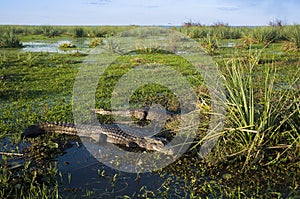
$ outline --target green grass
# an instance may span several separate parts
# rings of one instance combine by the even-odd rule
[[[274,161],[277,157],[271,157],[267,152],[261,149],[266,148],[287,147],[287,150],[283,150],[282,153],[277,152],[277,156],[287,156],[287,151],[299,147],[299,136],[297,130],[293,130],[289,123],[293,120],[298,111],[297,102],[294,98],[299,99],[293,88],[299,81],[299,75],[297,72],[289,83],[289,87],[282,90],[276,87],[276,82],[277,71],[273,64],[266,64],[263,72],[259,74],[259,77],[255,76],[255,68],[260,67],[258,64],[260,57],[260,53],[251,58],[250,56],[249,61],[243,62],[234,59],[226,63],[226,71],[224,77],[225,86],[227,95],[227,100],[225,104],[227,111],[227,123],[226,125],[229,130],[223,138],[231,143],[231,148],[239,150],[235,151],[228,149],[228,153],[224,153],[226,149],[221,152],[220,156],[235,156],[232,154],[245,154],[246,159],[243,168],[248,168],[255,161],[266,161],[263,157],[268,156],[273,160],[264,164],[269,164]],[[293,158],[295,158],[299,155],[297,152]],[[262,83],[256,83],[260,81]]]
[[[271,198],[275,197],[296,198],[300,195],[299,182],[300,131],[299,82],[299,52],[286,52],[282,50],[283,41],[298,42],[290,36],[266,38],[270,31],[273,35],[273,27],[263,27],[267,30],[258,29],[219,27],[183,27],[179,30],[200,41],[208,37],[217,39],[219,44],[235,43],[243,45],[242,36],[256,31],[258,43],[249,43],[249,48],[233,48],[223,47],[215,48],[212,54],[221,71],[227,98],[223,105],[227,108],[225,129],[212,153],[202,160],[197,157],[197,146],[167,168],[157,171],[165,181],[159,190],[149,190],[145,187],[131,197],[162,198],[166,196],[181,197],[238,198]],[[74,80],[86,55],[78,53],[71,54],[39,53],[23,52],[17,49],[0,49],[0,138],[9,140],[12,145],[3,144],[2,150],[18,153],[23,152],[17,147],[11,147],[19,142],[21,132],[32,124],[42,121],[56,121],[73,122],[72,109],[72,97]],[[32,145],[27,152],[33,155],[24,162],[25,167],[15,170],[11,169],[11,163],[18,162],[15,158],[2,156],[0,167],[0,198],[46,198],[50,195],[57,197],[59,186],[55,179],[59,174],[54,161],[41,164],[48,157],[37,154],[51,154],[50,159],[60,152],[56,146],[61,143],[56,135],[30,141]],[[121,56],[111,64],[99,80],[96,94],[97,108],[110,109],[110,99],[114,88],[120,77],[134,67],[141,64],[150,66],[168,65],[185,76],[199,97],[205,97],[206,89],[203,85],[202,78],[188,62],[181,57],[155,49],[146,49],[137,46],[136,53]],[[148,106],[150,101],[164,105],[168,111],[179,112],[179,104],[172,92],[163,86],[152,84],[137,89],[130,101],[132,107]],[[42,40],[50,41],[74,37],[74,30],[80,27],[43,27],[17,26],[12,27],[17,37],[22,41]],[[85,36],[93,37],[106,37],[134,27],[81,27]],[[201,116],[203,124],[210,117],[210,107],[206,107]],[[275,33],[281,35],[283,31],[292,28],[284,34],[298,30],[292,26]],[[200,127],[197,143],[206,131]],[[108,44],[107,48],[117,49],[117,44]],[[168,131],[177,125],[168,124]],[[101,38],[96,42],[100,44],[106,38]],[[1,26],[0,30],[6,30],[8,26]],[[86,195],[93,193],[88,190]],[[98,118],[106,121],[107,118]],[[69,180],[73,180],[69,174]]]
[[[151,63],[154,63],[171,67],[178,71],[187,78],[189,82],[195,89],[201,85],[201,81],[202,77],[187,61],[180,57],[171,54],[167,54],[153,53],[149,54],[141,51],[141,54],[134,55],[126,55],[119,58],[105,71],[104,75],[100,78],[99,83],[96,94],[96,99],[97,103],[95,107],[107,109],[110,109],[110,100],[112,92],[119,78],[135,66],[142,64],[149,64],[149,67],[151,67]],[[149,102],[158,103],[164,106],[167,110],[171,111],[178,112],[180,108],[177,101],[169,90],[158,85],[153,84],[144,88],[140,88],[136,91],[132,97],[131,102],[133,107],[142,106],[143,107],[147,106]],[[194,81],[194,79],[198,79],[199,81]]]

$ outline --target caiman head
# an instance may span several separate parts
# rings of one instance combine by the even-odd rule
[[[148,150],[152,150],[157,151],[163,153],[167,155],[174,155],[174,154],[173,150],[166,147],[166,145],[167,141],[165,139],[161,138],[154,138],[146,137],[144,138],[145,142],[143,144],[145,149],[146,147]]]

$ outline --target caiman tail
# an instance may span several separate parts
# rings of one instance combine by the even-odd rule
[[[75,125],[66,123],[55,122],[57,123],[38,123],[30,126],[26,129],[23,132],[21,136],[22,140],[25,136],[26,137],[32,138],[37,137],[48,132],[55,133],[61,133],[71,135],[77,135],[77,131],[75,127]]]

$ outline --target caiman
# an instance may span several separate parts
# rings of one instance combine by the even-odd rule
[[[36,137],[43,134],[47,132],[60,133],[72,135],[76,135],[81,137],[85,137],[93,139],[96,143],[100,143],[105,141],[110,143],[119,145],[123,145],[129,148],[135,146],[142,148],[149,151],[157,151],[169,155],[173,155],[173,150],[166,148],[166,141],[164,138],[156,137],[142,137],[138,136],[138,132],[135,132],[129,129],[122,129],[117,125],[103,125],[103,124],[95,126],[91,125],[83,125],[85,124],[76,125],[64,123],[39,123],[29,127],[25,130],[23,132],[21,137]]]

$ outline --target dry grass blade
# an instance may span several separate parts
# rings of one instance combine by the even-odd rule
[[[2,152],[0,152],[0,155],[11,156],[16,156],[20,157],[24,156],[24,154],[18,153]]]

